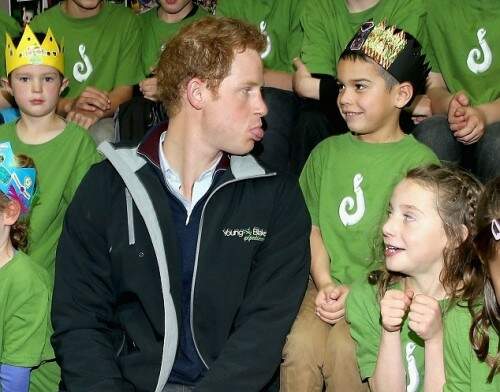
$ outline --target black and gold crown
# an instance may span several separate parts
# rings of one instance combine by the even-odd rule
[[[400,82],[407,81],[412,83],[416,95],[425,92],[425,82],[430,69],[422,50],[420,43],[410,34],[394,26],[387,26],[384,21],[377,24],[370,20],[362,24],[360,28],[354,37],[349,43],[344,51],[343,55],[350,52],[356,53],[362,53],[372,59],[393,76]]]

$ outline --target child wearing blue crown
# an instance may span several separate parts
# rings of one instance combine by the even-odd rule
[[[45,36],[40,35],[40,41],[27,26],[20,41],[12,40],[7,34],[6,49],[6,71],[8,79],[3,79],[4,85],[13,96],[19,108],[21,116],[17,123],[0,125],[0,139],[9,141],[16,152],[31,156],[37,166],[39,190],[39,202],[33,209],[30,224],[28,253],[35,262],[46,269],[53,279],[56,247],[61,230],[65,211],[82,178],[92,164],[100,160],[95,144],[88,134],[83,128],[60,117],[55,113],[59,95],[67,85],[67,80],[63,77],[64,67],[64,57],[50,29]]]
[[[52,365],[43,362],[55,357],[49,342],[51,331],[49,317],[51,291],[48,274],[39,266],[31,261],[30,257],[23,252],[27,243],[27,220],[35,193],[36,172],[31,159],[23,155],[14,156],[9,142],[0,143],[0,390],[6,392],[28,391],[30,380],[35,381],[46,376],[46,370]],[[57,378],[51,383],[45,385],[45,391],[53,391],[57,389]]]

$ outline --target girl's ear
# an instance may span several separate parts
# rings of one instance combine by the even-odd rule
[[[6,225],[10,225],[10,226],[17,222],[21,212],[21,207],[18,201],[13,200],[8,203],[3,212],[4,216],[4,224]]]
[[[403,109],[408,103],[411,99],[413,95],[413,86],[408,82],[402,82],[398,85],[394,87],[397,89],[395,99],[395,106],[400,109]]]

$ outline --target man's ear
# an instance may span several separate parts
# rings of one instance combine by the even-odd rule
[[[4,216],[4,223],[7,225],[13,225],[18,219],[21,212],[21,207],[18,201],[12,200],[6,205],[6,206],[3,212]]]
[[[413,95],[413,86],[408,82],[402,82],[397,85],[393,88],[396,88],[395,102],[395,106],[400,109],[403,109],[410,101]]]
[[[193,108],[198,110],[202,109],[205,99],[205,94],[207,90],[205,82],[204,82],[198,78],[193,78],[188,81],[186,88],[186,96],[187,100]]]
[[[63,77],[60,89],[59,94],[63,94],[61,93],[68,87],[69,81],[67,78]]]

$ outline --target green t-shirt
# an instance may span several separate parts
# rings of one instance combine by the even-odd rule
[[[450,92],[454,93],[464,89],[470,98],[472,105],[478,105],[493,101],[500,98],[500,3],[496,0],[470,1],[445,0],[435,1],[428,1],[427,27],[430,44],[429,58],[433,71],[441,73]]]
[[[49,341],[52,331],[50,324],[50,308],[52,287],[48,273],[21,251],[17,251],[12,260],[0,268],[0,363],[23,367],[33,367],[38,366],[44,361],[56,358]],[[30,391],[49,392],[57,391],[59,375],[57,371],[51,373],[53,377],[45,377],[44,390],[30,387]],[[31,381],[39,379],[39,373],[51,374],[45,372],[46,366],[52,366],[45,363],[31,372]]]
[[[143,78],[140,56],[140,26],[138,18],[129,8],[119,5],[104,2],[98,15],[89,18],[81,19],[72,18],[63,12],[60,4],[56,5],[34,18],[31,24],[32,30],[45,33],[50,27],[59,43],[63,42],[65,59],[65,75],[70,81],[69,87],[62,93],[64,97],[73,98],[79,96],[88,85],[108,92],[119,86],[132,86]]]
[[[475,354],[469,341],[469,332],[472,322],[471,316],[467,307],[459,306],[455,306],[445,315],[444,324],[444,348],[446,383],[444,389],[445,392],[496,392],[500,391],[500,374],[495,376],[491,384],[487,384],[486,381],[491,368],[483,362],[480,362]],[[494,359],[497,355],[499,337],[491,327],[489,333],[490,340],[489,345],[489,353]]]
[[[191,12],[181,21],[174,23],[166,23],[158,17],[158,8],[154,8],[145,13],[139,15],[142,31],[142,46],[141,44],[143,71],[145,75],[151,74],[151,68],[155,66],[163,49],[165,43],[183,27],[205,16],[210,15],[202,7],[195,6]]]
[[[16,21],[6,13],[0,9],[0,77],[4,77],[6,72],[5,61],[5,50],[6,32],[12,37],[17,36],[21,31],[20,27]]]
[[[381,225],[386,215],[388,203],[394,187],[404,176],[409,169],[431,163],[440,163],[431,149],[416,141],[412,135],[405,136],[401,141],[392,143],[365,143],[349,133],[341,135],[329,137],[319,144],[313,151],[307,161],[300,177],[300,183],[313,224],[319,227],[331,261],[330,265],[331,277],[339,283],[348,285],[372,270],[378,268],[377,259],[377,243],[381,237]]]
[[[303,37],[303,33],[300,24],[300,18],[303,8],[304,0],[254,0],[250,1],[232,0],[218,0],[216,10],[217,15],[236,18],[239,18],[260,28],[266,35],[268,39],[268,44],[263,56],[264,66],[269,69],[277,71],[290,72],[294,71],[292,63],[292,59],[299,56]]]
[[[346,319],[349,324],[351,336],[356,341],[356,356],[362,380],[372,377],[376,366],[382,330],[380,319],[380,307],[377,294],[378,286],[359,282],[352,286],[347,298],[346,307]],[[407,391],[416,392],[423,391],[425,366],[424,357],[425,346],[424,342],[416,333],[409,329],[407,318],[402,326],[401,332],[402,354],[406,375]]]
[[[13,151],[17,154],[24,154],[32,158],[36,166],[38,187],[38,199],[32,208],[28,240],[28,253],[33,261],[47,270],[53,280],[56,249],[63,223],[64,214],[81,180],[91,165],[102,159],[96,149],[95,143],[85,130],[73,123],[68,123],[63,132],[48,142],[37,145],[25,144],[18,138],[16,130],[16,123],[11,123],[0,126],[0,141],[10,141]]]
[[[350,13],[344,0],[305,0],[306,4],[301,20],[304,32],[304,36],[301,57],[311,73],[318,73],[336,76],[336,65],[341,54],[362,23],[370,19],[377,23],[384,19],[391,25],[396,25],[403,28],[417,38],[425,48],[426,42],[424,22],[425,14],[422,0],[381,0],[375,5],[367,10],[356,13]]]

